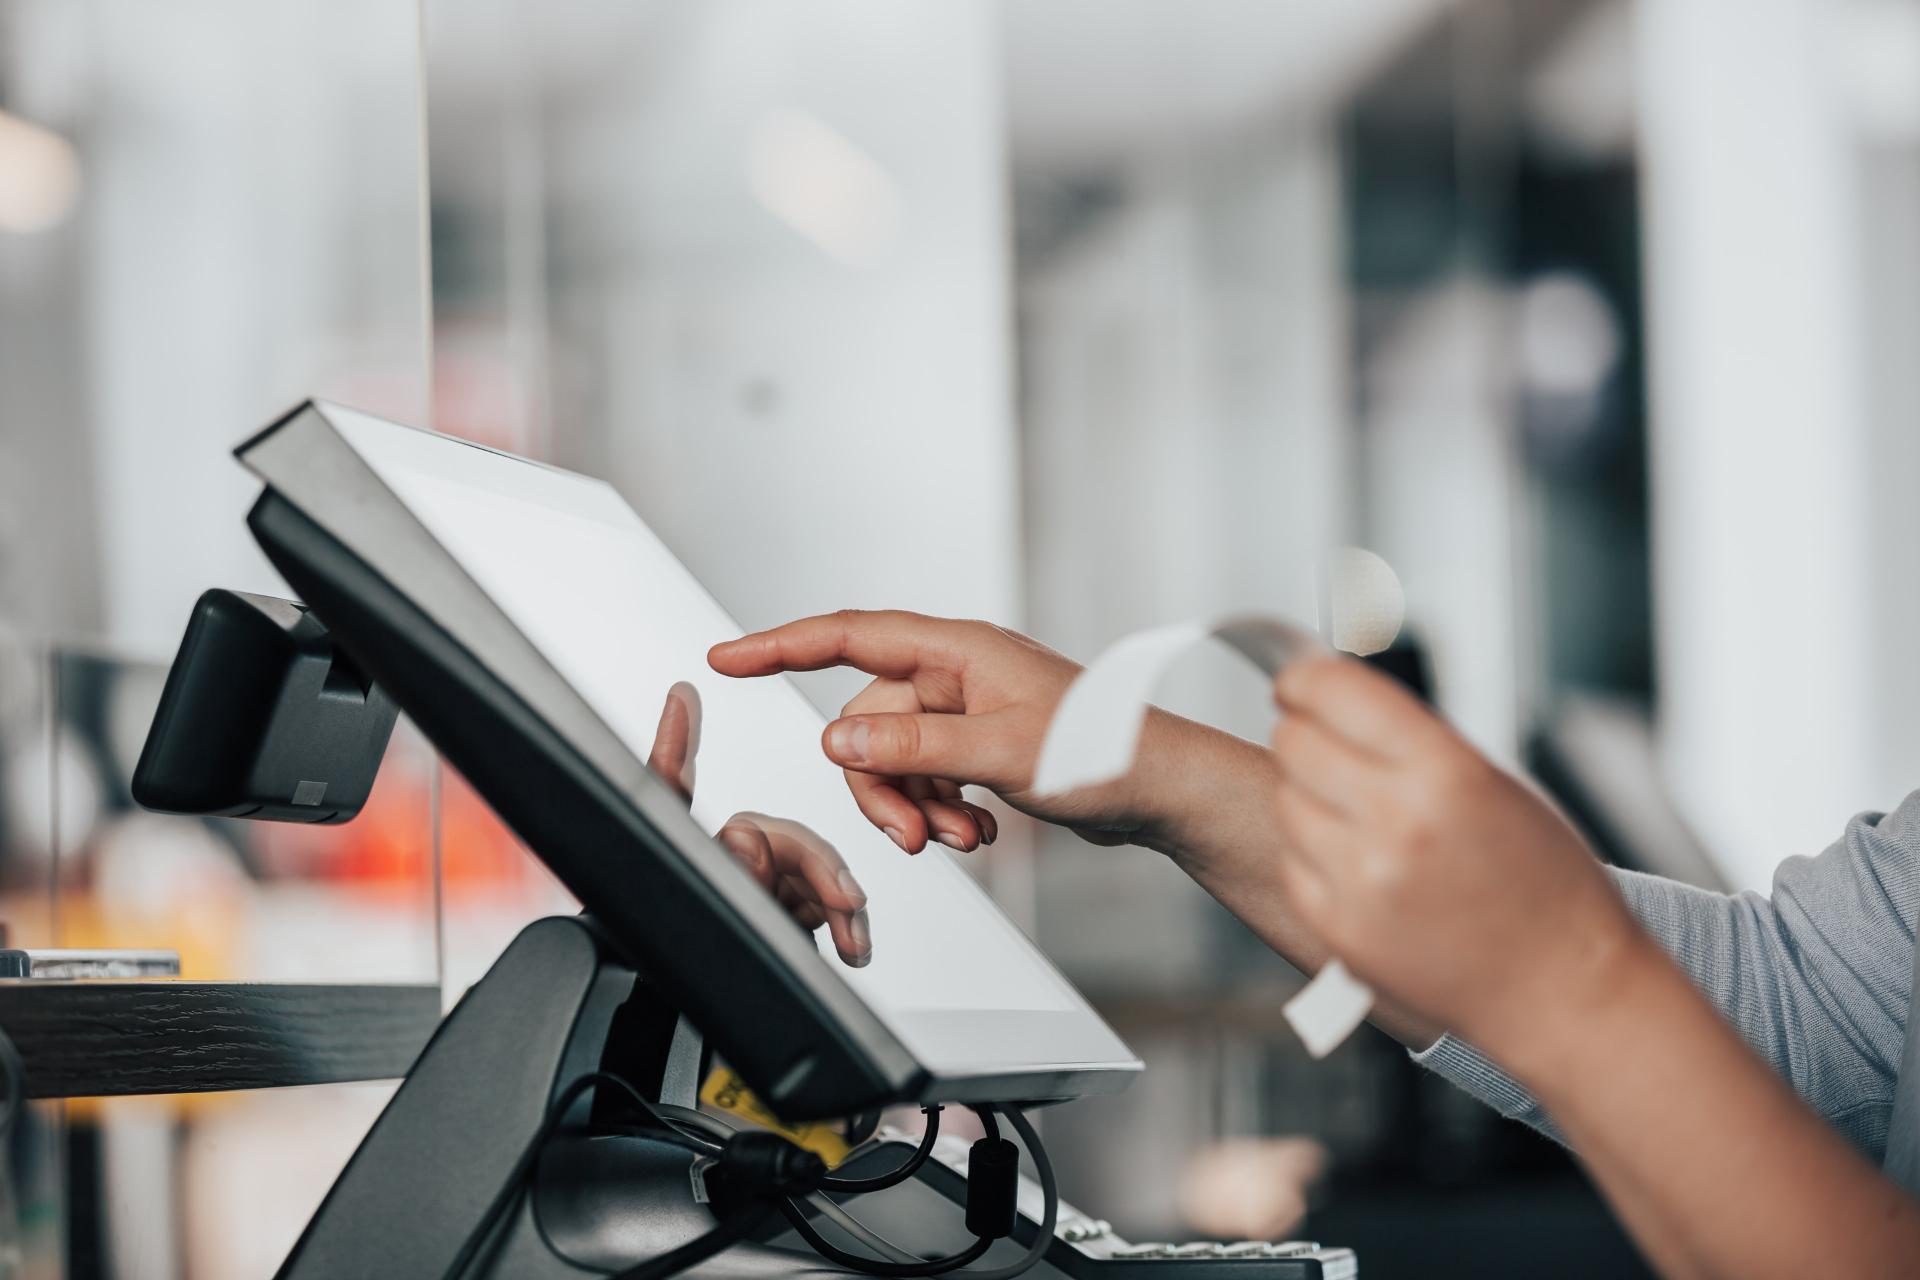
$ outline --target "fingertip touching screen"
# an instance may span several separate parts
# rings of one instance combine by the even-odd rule
[[[951,856],[936,844],[910,857],[864,818],[819,742],[825,718],[785,676],[735,680],[712,671],[705,656],[713,644],[739,636],[740,628],[608,483],[331,406],[327,416],[350,447],[626,747],[687,797],[694,821],[737,855],[815,936],[820,957],[936,1076],[962,1077],[1028,1066],[1134,1068],[1132,1054]]]

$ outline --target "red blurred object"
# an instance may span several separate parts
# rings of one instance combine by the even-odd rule
[[[443,886],[449,897],[518,898],[528,887],[549,885],[552,878],[464,780],[430,753],[416,734],[397,735],[362,813],[351,822],[333,828],[256,823],[259,858],[269,876],[349,884],[374,892],[414,892],[431,883],[433,852],[431,780],[436,769],[441,779],[440,834]]]

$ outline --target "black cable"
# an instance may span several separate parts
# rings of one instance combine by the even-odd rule
[[[842,1194],[864,1194],[887,1189],[911,1178],[925,1163],[931,1154],[939,1135],[941,1106],[929,1105],[922,1108],[926,1121],[926,1127],[918,1147],[901,1165],[885,1173],[864,1178],[844,1178],[828,1176],[821,1184],[821,1190]]]
[[[661,1255],[636,1264],[613,1275],[610,1280],[665,1280],[712,1257],[745,1238],[772,1215],[776,1204],[770,1201],[762,1201],[732,1215],[701,1236]]]
[[[967,1272],[959,1280],[1015,1280],[1041,1261],[1053,1239],[1058,1220],[1059,1198],[1055,1172],[1035,1129],[1025,1116],[1013,1107],[982,1106],[973,1108],[980,1116],[990,1141],[998,1141],[999,1127],[994,1113],[1002,1114],[1019,1135],[1036,1169],[1043,1196],[1043,1215],[1026,1253],[1010,1264],[985,1270]],[[823,1258],[841,1267],[872,1276],[909,1280],[959,1271],[984,1257],[995,1241],[981,1236],[960,1253],[917,1263],[898,1263],[863,1257],[835,1246],[815,1229],[797,1202],[788,1199],[780,1208],[797,1234]]]
[[[919,1171],[936,1143],[939,1107],[925,1107],[929,1125],[913,1155],[892,1171],[869,1179],[823,1179],[819,1159],[765,1133],[736,1134],[724,1144],[695,1132],[687,1120],[667,1116],[625,1079],[609,1072],[593,1072],[574,1079],[563,1089],[522,1151],[475,1232],[465,1242],[442,1280],[461,1278],[496,1232],[511,1203],[526,1190],[532,1168],[569,1110],[590,1087],[611,1086],[620,1089],[663,1128],[655,1137],[697,1155],[722,1159],[725,1166],[755,1179],[754,1201],[698,1238],[614,1274],[611,1280],[665,1280],[710,1258],[753,1233],[777,1209],[785,1215],[797,1234],[821,1257],[844,1268],[871,1276],[910,1280],[955,1272],[985,1257],[997,1237],[982,1234],[957,1254],[908,1262],[883,1261],[848,1252],[822,1237],[795,1198],[816,1188],[856,1194],[897,1185]],[[1045,1204],[1043,1219],[1025,1256],[1006,1266],[968,1273],[966,1280],[1015,1280],[1044,1256],[1058,1218],[1058,1194],[1052,1167],[1030,1122],[1013,1108],[974,1106],[990,1141],[999,1141],[998,1110],[1019,1132],[1039,1175]],[[20,1089],[20,1072],[7,1071],[9,1089]],[[0,1033],[0,1070],[10,1045]],[[0,1115],[0,1133],[9,1118]]]
[[[898,1263],[863,1257],[840,1248],[823,1237],[813,1226],[797,1203],[788,1199],[780,1208],[797,1234],[824,1259],[847,1269],[878,1277],[916,1278],[941,1275],[968,1265],[984,1256],[995,1241],[979,1237],[965,1249],[954,1255],[911,1263]]]
[[[1043,1197],[1043,1212],[1032,1242],[1022,1257],[1004,1266],[968,1273],[965,1280],[1015,1280],[1042,1260],[1054,1238],[1060,1205],[1056,1175],[1043,1144],[1030,1121],[1014,1106],[998,1108],[1019,1135],[1035,1167]]]
[[[495,1232],[511,1204],[523,1192],[535,1161],[571,1107],[590,1088],[607,1085],[619,1088],[662,1123],[660,1139],[701,1156],[717,1156],[723,1148],[717,1143],[690,1135],[668,1124],[630,1082],[610,1072],[591,1072],[569,1082],[549,1108],[540,1125],[517,1156],[514,1165],[478,1224],[443,1275],[443,1280],[460,1280]]]

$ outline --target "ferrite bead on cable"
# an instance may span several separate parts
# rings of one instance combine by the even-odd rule
[[[828,1171],[820,1156],[775,1134],[754,1129],[734,1134],[727,1142],[720,1160],[722,1170],[751,1194],[805,1195],[816,1189]]]
[[[1019,1149],[1011,1140],[983,1138],[972,1145],[969,1155],[967,1185],[966,1226],[977,1237],[999,1239],[1011,1235],[1016,1220],[1020,1156]]]

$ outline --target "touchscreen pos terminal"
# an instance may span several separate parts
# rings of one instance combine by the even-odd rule
[[[689,1025],[785,1120],[845,1116],[896,1103],[1032,1104],[1121,1089],[1141,1068],[1129,1049],[941,848],[908,858],[859,813],[818,742],[824,720],[786,679],[730,680],[709,670],[705,651],[741,630],[608,484],[332,404],[308,401],[236,449],[264,489],[247,520],[256,540],[347,655],[402,709],[585,907],[584,919],[533,924],[451,1013],[310,1224],[282,1276],[611,1273],[680,1242],[713,1214],[687,1196],[689,1156],[671,1147],[622,1145],[616,1091],[578,1087],[590,1076],[616,1071],[660,1100],[701,1068]],[[858,968],[804,930],[712,834],[739,811],[774,815],[833,847],[866,894],[871,954]],[[697,689],[702,721],[691,802],[645,767],[667,691],[680,681]],[[1326,1263],[1279,1270],[1281,1255],[1244,1256],[1267,1276],[1350,1273],[1351,1253],[1329,1251]],[[706,1264],[760,1272],[820,1263],[745,1250]],[[1118,1263],[1120,1241],[1079,1254]]]

